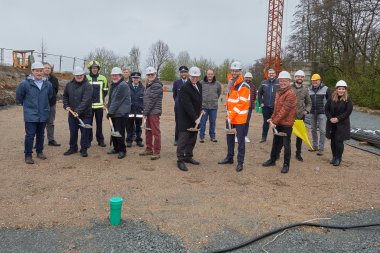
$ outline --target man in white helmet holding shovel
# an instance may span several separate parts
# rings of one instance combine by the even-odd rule
[[[197,67],[191,67],[189,71],[189,79],[182,87],[178,96],[178,107],[177,111],[178,115],[178,127],[177,156],[177,167],[183,171],[189,171],[185,163],[189,163],[195,165],[199,165],[200,163],[193,159],[193,150],[196,143],[198,132],[198,126],[199,126],[202,113],[202,87],[199,81],[201,73],[200,69]]]

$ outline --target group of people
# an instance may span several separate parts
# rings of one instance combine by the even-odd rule
[[[235,142],[238,146],[236,172],[242,171],[245,157],[245,143],[250,142],[248,137],[249,121],[257,100],[262,109],[263,121],[262,134],[260,143],[266,142],[269,129],[276,133],[273,138],[272,148],[269,159],[262,166],[274,166],[279,157],[282,147],[284,147],[284,159],[281,173],[288,173],[290,165],[292,128],[295,120],[304,120],[306,115],[310,113],[313,142],[313,147],[308,151],[317,151],[317,155],[323,155],[325,137],[330,138],[333,157],[330,163],[337,167],[341,164],[344,147],[343,141],[350,138],[350,124],[349,117],[352,111],[352,103],[347,91],[347,83],[342,80],[338,81],[334,92],[330,96],[330,91],[321,81],[320,75],[314,74],[311,79],[312,83],[310,88],[303,86],[305,74],[302,70],[295,72],[293,80],[287,71],[280,72],[277,79],[275,70],[269,69],[267,73],[268,79],[263,81],[257,92],[250,72],[243,74],[241,62],[236,61],[231,64],[226,93],[226,126],[227,156],[218,164],[234,164]],[[147,67],[146,72],[146,85],[142,84],[141,73],[115,67],[111,71],[111,82],[109,86],[105,76],[99,74],[101,65],[96,61],[91,61],[88,66],[90,74],[86,75],[83,67],[75,66],[73,73],[74,78],[66,85],[63,95],[63,108],[68,111],[68,121],[70,132],[69,148],[63,155],[71,155],[79,151],[82,157],[87,157],[93,139],[92,126],[95,118],[97,144],[101,147],[106,147],[102,128],[104,112],[110,123],[112,148],[106,153],[117,155],[120,160],[126,157],[127,147],[131,147],[134,140],[139,147],[144,147],[141,130],[145,127],[145,148],[140,156],[149,156],[152,161],[160,158],[161,146],[160,117],[162,113],[163,86],[154,67]],[[192,158],[199,131],[200,143],[205,143],[206,124],[209,120],[209,134],[211,142],[217,142],[215,130],[219,99],[222,93],[222,86],[216,79],[213,69],[208,69],[202,81],[199,67],[180,66],[180,79],[173,82],[173,92],[175,119],[175,135],[174,144],[177,148],[177,167],[184,172],[188,170],[186,163],[197,165],[201,163]],[[34,164],[32,157],[34,141],[38,159],[46,159],[43,149],[45,127],[48,135],[48,146],[61,146],[54,138],[54,123],[58,80],[51,73],[51,64],[35,62],[31,65],[32,74],[19,84],[16,93],[17,101],[23,105],[25,126],[25,163]],[[302,139],[296,138],[296,159],[301,161]],[[78,149],[78,131],[82,132]]]

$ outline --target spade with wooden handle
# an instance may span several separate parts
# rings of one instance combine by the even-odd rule
[[[196,123],[194,127],[190,128],[187,129],[187,131],[193,132],[197,132],[199,131],[198,126],[202,116],[203,116],[204,112],[202,111],[196,121],[199,123]]]
[[[109,116],[108,118],[110,127],[111,135],[111,136],[119,138],[123,136],[118,132],[120,131],[115,131],[112,120]],[[108,110],[109,109],[105,108],[107,114],[108,114]]]
[[[66,110],[70,112],[74,117],[78,119],[79,123],[78,125],[84,128],[92,129],[92,125],[88,124],[85,124],[79,117],[77,113],[73,111],[69,108],[66,108]]]
[[[149,131],[152,129],[147,127],[146,126],[146,120],[144,116],[142,126],[141,127],[146,130]]]
[[[279,136],[284,137],[288,135],[284,132],[278,132],[278,131],[274,126],[273,131],[274,129],[274,135],[275,135]]]
[[[231,135],[236,134],[236,129],[231,127],[231,121],[228,117],[227,115],[227,122],[228,128],[225,129],[226,133],[226,134]]]

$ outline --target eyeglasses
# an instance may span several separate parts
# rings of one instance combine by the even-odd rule
[[[153,74],[147,74],[147,76],[154,76],[156,74],[151,73]]]

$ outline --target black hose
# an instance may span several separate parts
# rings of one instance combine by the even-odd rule
[[[364,224],[345,226],[331,225],[312,223],[294,223],[296,224],[292,224],[282,227],[278,228],[263,234],[257,237],[251,239],[238,245],[223,249],[212,251],[209,253],[221,253],[233,251],[244,247],[255,242],[267,237],[291,228],[302,226],[317,227],[327,228],[334,229],[339,229],[343,230],[348,229],[362,228],[367,227],[380,226],[380,223]]]

